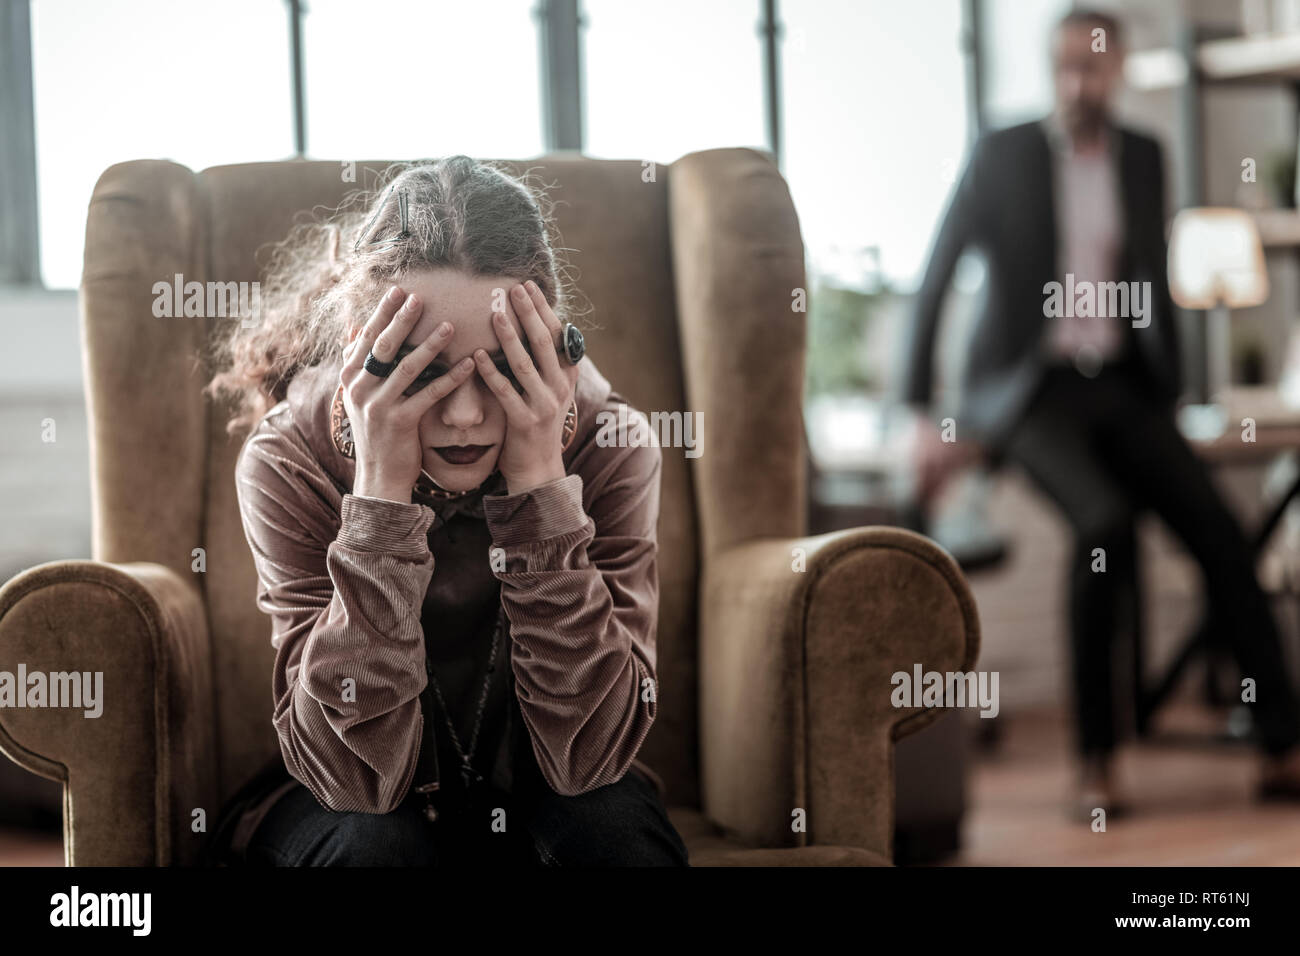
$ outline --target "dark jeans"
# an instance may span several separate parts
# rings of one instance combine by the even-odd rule
[[[423,814],[424,798],[414,794],[390,814],[335,812],[323,808],[301,784],[280,799],[257,829],[248,850],[249,865],[310,866],[445,866],[449,867],[550,866],[689,866],[687,849],[669,819],[652,785],[637,770],[629,770],[620,781],[574,797],[561,796],[548,787],[529,788],[515,795],[495,791],[483,810],[446,810],[432,824]],[[504,811],[504,833],[493,828],[494,808]]]
[[[1018,462],[1047,496],[1054,500],[1073,529],[1073,562],[1070,574],[1070,629],[1079,750],[1085,755],[1110,752],[1115,744],[1111,665],[1113,638],[1120,624],[1121,601],[1134,589],[1136,570],[1135,518],[1140,510],[1151,508],[1183,542],[1203,571],[1210,621],[1233,651],[1243,676],[1256,680],[1255,722],[1263,749],[1276,755],[1300,741],[1300,710],[1286,674],[1277,628],[1256,578],[1250,546],[1213,485],[1207,469],[1180,434],[1173,419],[1148,393],[1131,361],[1109,365],[1093,380],[1068,367],[1052,367],[1007,448],[1007,459]],[[1094,571],[1094,549],[1105,549],[1105,572]]]

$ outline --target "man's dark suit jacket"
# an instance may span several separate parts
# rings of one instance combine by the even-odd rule
[[[926,408],[931,400],[933,352],[940,310],[955,263],[965,247],[982,248],[988,267],[984,301],[973,328],[962,381],[962,404],[956,419],[957,439],[973,438],[986,446],[992,463],[999,463],[1007,440],[1033,396],[1047,363],[1041,339],[1053,320],[1044,317],[1045,284],[1065,279],[1057,271],[1057,232],[1051,147],[1043,124],[1035,121],[981,136],[956,188],[935,241],[905,345],[902,400]],[[1139,356],[1153,399],[1172,408],[1181,388],[1176,322],[1168,290],[1166,267],[1164,180],[1160,145],[1152,138],[1124,128],[1110,128],[1119,149],[1117,185],[1122,213],[1123,247],[1114,281],[1151,281],[1150,326],[1133,329],[1129,319],[1095,319],[1120,322],[1134,354]]]

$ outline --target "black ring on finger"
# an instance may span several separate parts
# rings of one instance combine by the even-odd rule
[[[374,355],[373,351],[369,351],[363,365],[364,370],[380,378],[385,378],[389,376],[395,368],[398,363],[395,361],[385,362],[380,360]]]

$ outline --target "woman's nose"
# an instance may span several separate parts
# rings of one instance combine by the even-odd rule
[[[443,424],[450,428],[471,428],[481,423],[483,419],[483,403],[479,387],[479,377],[475,373],[449,394],[440,404],[440,414]]]

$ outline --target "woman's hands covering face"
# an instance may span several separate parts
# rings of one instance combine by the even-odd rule
[[[497,464],[513,494],[565,475],[561,452],[561,438],[565,417],[575,389],[580,367],[561,361],[556,348],[562,326],[539,287],[532,280],[511,289],[511,301],[528,341],[528,350],[507,315],[495,311],[492,326],[513,374],[514,382],[493,364],[486,350],[478,349],[474,355],[477,371],[507,413],[506,437]]]
[[[421,466],[422,452],[418,431],[419,421],[428,410],[472,375],[475,362],[467,357],[450,370],[413,391],[410,386],[451,340],[455,329],[444,321],[431,335],[401,358],[388,377],[380,377],[363,369],[368,352],[384,363],[397,359],[400,348],[424,312],[424,305],[416,295],[407,296],[395,285],[344,352],[341,380],[345,408],[350,421],[355,448],[356,470],[353,493],[409,503]]]

